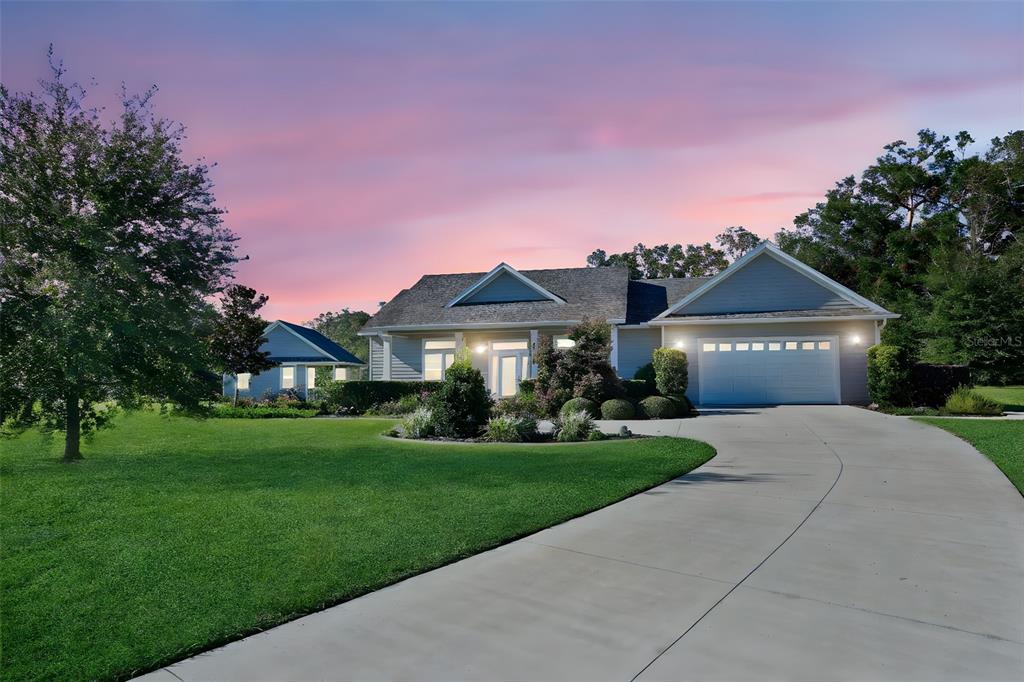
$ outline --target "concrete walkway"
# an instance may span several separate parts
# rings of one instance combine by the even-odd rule
[[[152,673],[150,680],[645,680],[1016,680],[1024,678],[1024,499],[988,460],[949,433],[908,420],[845,407],[786,407],[760,410],[720,410],[693,420],[630,423],[634,430],[690,436],[713,443],[719,456],[689,475],[592,514]]]

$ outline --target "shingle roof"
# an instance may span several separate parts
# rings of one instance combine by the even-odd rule
[[[802,310],[786,310],[765,312],[714,314],[672,315],[672,319],[701,320],[750,319],[797,318],[799,317],[814,318],[842,317],[861,315],[874,315],[874,312],[864,307],[852,306],[838,306],[829,308]]]
[[[625,267],[602,267],[531,270],[524,270],[519,272],[553,294],[565,299],[565,303],[550,301],[538,301],[445,306],[449,302],[488,273],[483,272],[454,274],[425,275],[413,286],[400,292],[366,323],[363,329],[427,325],[450,325],[492,323],[566,322],[587,318],[626,319],[628,272]]]
[[[648,321],[661,313],[710,279],[710,277],[690,278],[646,279],[630,281],[628,291],[628,305],[627,324],[635,324]]]
[[[354,363],[361,365],[366,364],[348,351],[316,330],[282,320],[277,321],[296,333],[339,362]],[[312,357],[292,358],[275,357],[274,360],[281,362],[321,361],[325,358]]]

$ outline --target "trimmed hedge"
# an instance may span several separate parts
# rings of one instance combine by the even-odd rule
[[[608,420],[625,420],[634,419],[636,415],[636,411],[632,403],[627,400],[621,399],[610,399],[601,404],[601,418]]]
[[[878,344],[867,349],[868,392],[872,401],[882,407],[904,406],[908,404],[911,390],[910,369],[907,354],[904,349],[894,345]]]
[[[559,415],[564,415],[570,412],[581,411],[585,412],[592,418],[598,417],[600,413],[597,403],[587,398],[572,398],[564,403],[559,410]]]
[[[212,411],[212,417],[219,418],[254,419],[273,418],[307,418],[317,416],[318,410],[314,408],[307,408],[276,406],[234,406],[227,404],[216,404]]]
[[[360,414],[377,405],[398,400],[407,395],[430,394],[439,388],[440,382],[432,381],[334,381],[318,389],[318,397],[322,404],[323,411],[327,413],[347,413]]]
[[[683,351],[671,348],[656,348],[653,353],[653,365],[655,373],[657,391],[664,396],[679,395],[685,394],[688,384],[688,367],[687,356]]]
[[[627,398],[635,402],[639,402],[645,398],[657,394],[657,391],[653,382],[648,382],[644,380],[639,380],[635,379],[622,382]]]
[[[641,415],[649,419],[663,419],[674,418],[676,415],[676,405],[668,398],[660,396],[650,396],[641,401],[638,406]]]
[[[668,396],[668,399],[672,401],[676,408],[677,416],[682,417],[695,415],[696,413],[691,401],[684,395]]]
[[[971,374],[969,367],[965,365],[946,365],[922,363],[916,363],[910,367],[911,397],[911,403],[915,406],[942,407],[958,387],[972,385]]]

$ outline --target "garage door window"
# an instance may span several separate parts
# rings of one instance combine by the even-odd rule
[[[799,347],[798,346],[797,342],[793,341],[788,341],[786,342],[785,343],[785,350],[795,350]]]
[[[712,343],[704,343],[702,346],[704,352],[714,352],[716,349],[716,344]]]
[[[829,350],[831,349],[831,345],[830,341],[822,341],[818,342],[818,349],[821,350]]]
[[[739,351],[748,351],[749,349],[749,343],[736,343],[736,350]]]
[[[803,342],[801,345],[802,350],[814,350],[815,348],[815,343],[813,342]]]
[[[771,351],[780,351],[781,349],[781,344],[777,342],[769,342],[768,345],[768,350]]]
[[[765,344],[761,342],[755,342],[751,344],[751,350],[754,351],[763,351],[765,347]]]

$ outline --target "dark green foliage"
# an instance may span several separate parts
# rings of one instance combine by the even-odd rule
[[[644,380],[635,380],[622,381],[623,385],[625,396],[634,402],[638,402],[644,398],[658,393],[652,375],[652,380],[648,382]],[[653,369],[653,365],[649,365]]]
[[[630,401],[623,399],[611,399],[601,404],[601,418],[607,420],[625,420],[634,419],[636,415],[636,410],[634,406]]]
[[[867,349],[867,379],[869,395],[872,401],[882,407],[904,406],[910,403],[910,365],[907,351],[899,346],[884,344],[878,344]]]
[[[641,401],[638,406],[638,412],[643,418],[652,419],[669,419],[677,416],[677,409],[675,404],[668,398],[661,396],[650,396]]]
[[[628,268],[630,279],[680,278],[685,277],[707,277],[717,274],[726,268],[731,260],[735,260],[760,243],[761,238],[741,226],[733,226],[726,229],[715,238],[718,248],[707,242],[701,245],[663,244],[648,248],[642,243],[637,243],[631,251],[610,255],[601,249],[594,250],[586,259],[588,267],[621,266]]]
[[[570,411],[583,411],[594,418],[598,417],[600,412],[597,403],[587,398],[573,398],[564,403],[559,410],[559,414],[564,414]]]
[[[236,284],[226,287],[220,298],[220,309],[209,342],[214,368],[224,373],[235,375],[242,373],[258,374],[276,365],[269,358],[269,353],[260,349],[265,340],[263,333],[267,323],[259,316],[259,311],[269,299],[267,295],[257,293],[254,289]],[[237,404],[238,388],[236,379],[233,399]]]
[[[966,387],[958,387],[949,397],[944,406],[944,412],[950,414],[983,415],[993,416],[1002,414],[1003,408],[1001,404]]]
[[[686,354],[681,350],[670,348],[656,348],[653,353],[653,365],[655,372],[657,390],[664,396],[684,395],[688,385],[688,367]]]
[[[652,393],[656,388],[656,377],[653,363],[647,363],[636,370],[632,380],[647,382],[651,387]]]
[[[358,336],[358,332],[370,318],[369,314],[363,311],[353,311],[344,307],[341,311],[322,313],[312,320],[307,322],[305,326],[311,327],[347,350],[364,362],[368,362],[369,356],[369,344],[366,338]],[[363,373],[365,368],[349,368],[349,378],[358,378],[360,374],[353,377],[353,373]]]
[[[439,436],[453,438],[468,438],[478,436],[489,419],[493,402],[481,373],[473,367],[468,359],[458,359],[445,371],[445,378],[437,389],[428,397],[427,402],[432,414],[435,431]]]
[[[676,416],[681,417],[696,416],[696,412],[690,400],[684,395],[674,395],[672,396],[668,396],[669,400],[673,402],[676,412]]]
[[[524,379],[519,382],[519,392],[521,395],[526,394],[536,394],[536,379]]]
[[[598,441],[602,441],[607,439],[607,436],[602,432],[600,430],[594,429],[587,436],[586,440],[591,442]]]
[[[971,373],[969,368],[963,365],[941,365],[922,363],[914,363],[910,369],[910,400],[913,405],[920,406],[940,407],[944,405],[947,399],[959,386],[972,386]]]
[[[393,402],[410,395],[416,396],[422,400],[425,396],[437,389],[440,383],[435,381],[423,382],[383,381],[341,381],[329,383],[318,390],[318,396],[327,414],[361,414],[374,407],[389,402]]]
[[[507,415],[521,417],[527,417],[538,418],[543,414],[536,394],[527,392],[520,392],[519,394],[497,400],[492,411],[494,415]]]
[[[538,424],[535,418],[525,416],[500,415],[489,418],[485,431],[485,439],[492,442],[528,442],[536,439],[538,435]]]
[[[610,364],[611,338],[610,326],[602,320],[586,320],[569,330],[569,337],[575,341],[575,346],[567,349],[555,349],[547,336],[541,336],[536,355],[538,370],[536,389],[542,407],[547,415],[553,415],[569,398],[576,397],[586,398],[597,403],[607,399],[624,395],[621,381]]]
[[[316,416],[319,410],[314,407],[301,408],[297,407],[287,407],[254,405],[250,406],[235,406],[228,404],[220,403],[215,405],[211,416],[218,418],[256,419],[269,418],[306,418]]]
[[[409,393],[395,400],[389,401],[375,405],[365,410],[364,414],[374,416],[399,416],[411,414],[422,406],[422,396],[418,393]]]
[[[555,439],[560,442],[576,442],[585,440],[594,429],[592,416],[584,410],[573,410],[561,413],[555,423]]]
[[[83,89],[64,82],[64,66],[56,65],[52,81],[42,83],[43,95],[14,94],[0,85],[0,298],[3,308],[0,330],[0,425],[9,428],[35,424],[65,430],[65,460],[80,459],[80,435],[102,425],[110,412],[97,406],[114,400],[122,408],[138,407],[151,399],[195,411],[220,392],[206,342],[214,315],[208,301],[228,283],[235,263],[234,235],[223,227],[206,164],[187,164],[182,158],[183,127],[155,115],[150,107],[154,89],[140,96],[127,96],[112,116],[101,118],[97,111],[83,107]]]

